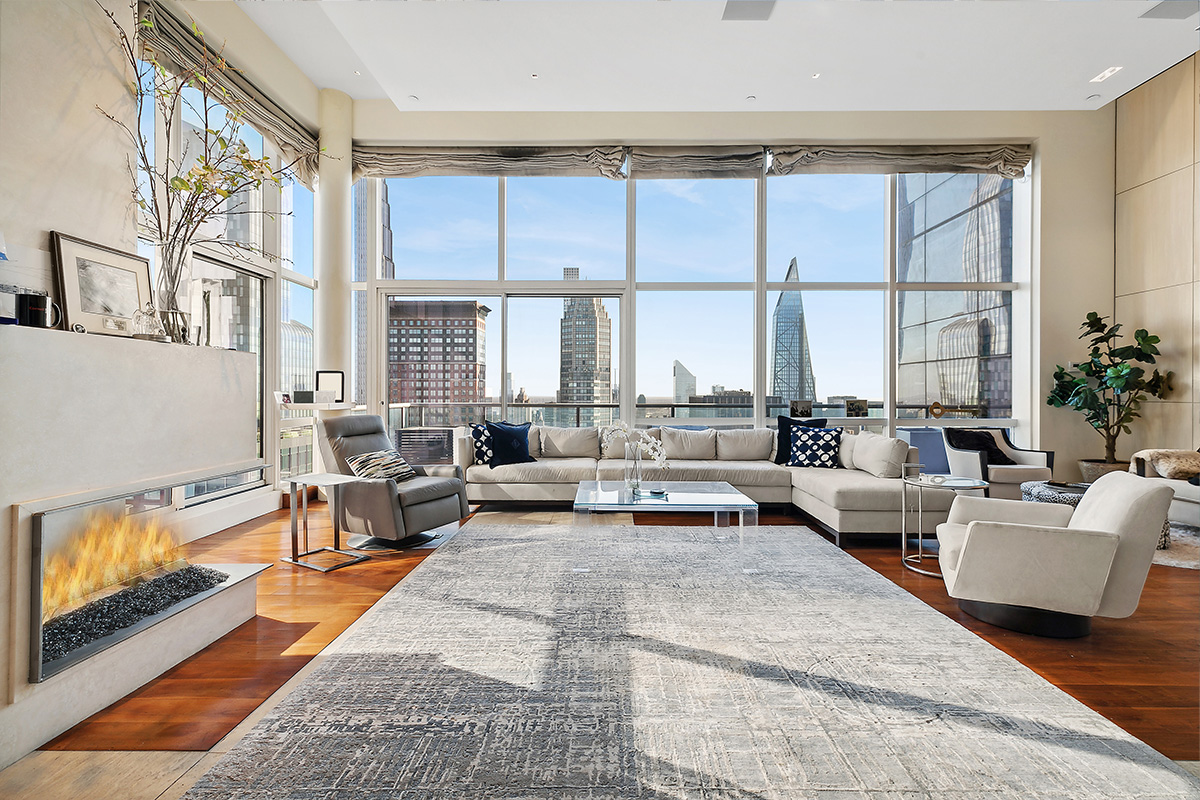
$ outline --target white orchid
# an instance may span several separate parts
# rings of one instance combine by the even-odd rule
[[[661,440],[650,435],[649,431],[632,429],[626,422],[619,420],[601,430],[602,448],[607,449],[610,443],[615,440],[623,440],[646,456],[653,459],[656,467],[663,470],[669,470],[670,466]]]

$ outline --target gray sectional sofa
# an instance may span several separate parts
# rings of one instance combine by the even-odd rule
[[[841,533],[899,533],[901,529],[902,473],[904,463],[917,463],[917,451],[901,440],[865,433],[844,432],[839,457],[841,468],[792,467],[775,464],[777,433],[774,429],[732,430],[683,430],[668,427],[649,429],[650,435],[662,440],[671,467],[663,472],[650,461],[643,461],[644,480],[701,481],[726,481],[759,504],[792,504],[818,521],[840,543]],[[529,450],[536,462],[492,467],[474,462],[474,449],[469,431],[462,427],[456,434],[455,460],[464,470],[469,502],[518,501],[573,501],[580,480],[623,480],[625,441],[615,440],[602,450],[599,430],[530,426]],[[923,531],[930,534],[945,520],[954,494],[948,490],[925,490]],[[909,506],[915,508],[916,492],[910,489]],[[915,530],[916,514],[909,516],[910,530]]]

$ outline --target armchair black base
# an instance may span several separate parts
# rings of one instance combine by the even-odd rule
[[[387,550],[402,550],[417,547],[439,538],[440,534],[433,534],[419,533],[397,540],[369,536],[364,534],[358,534],[350,536],[347,541],[347,546],[356,550],[371,552]]]
[[[960,599],[958,603],[961,610],[975,618],[996,626],[1022,633],[1051,638],[1079,638],[1091,634],[1092,617],[1021,606]]]

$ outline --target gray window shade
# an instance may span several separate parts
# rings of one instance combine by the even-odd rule
[[[1032,147],[1026,144],[1005,145],[804,145],[771,147],[773,159],[768,175],[783,175],[805,173],[987,173],[1009,178],[1021,177],[1032,156]]]
[[[242,119],[257,130],[281,151],[285,164],[290,164],[298,180],[311,189],[317,172],[319,146],[317,137],[257,88],[239,71],[230,65],[229,69],[221,70],[210,76],[227,94],[243,115]],[[192,30],[191,25],[178,20],[156,0],[139,6],[140,18],[150,20],[150,26],[139,26],[138,33],[141,43],[164,59],[185,68],[194,68],[205,60],[216,61],[220,59]]]
[[[428,175],[493,176],[601,176],[613,179],[625,179],[623,169],[628,149],[620,146],[573,147],[439,148],[421,148],[356,145],[353,150],[354,180],[364,177],[385,178],[414,177]]]
[[[735,146],[700,147],[692,146],[633,147],[631,151],[630,160],[631,175],[636,179],[698,178],[754,178],[761,174],[764,160],[764,148],[757,145],[739,145]]]

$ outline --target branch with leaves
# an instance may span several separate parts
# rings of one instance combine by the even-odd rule
[[[1068,369],[1057,364],[1053,377],[1054,385],[1047,399],[1047,404],[1054,407],[1070,407],[1084,415],[1085,419],[1105,439],[1105,462],[1116,463],[1116,444],[1120,433],[1131,433],[1130,423],[1141,416],[1140,406],[1147,396],[1163,398],[1171,391],[1172,371],[1161,374],[1157,368],[1150,374],[1138,364],[1155,364],[1160,338],[1141,328],[1134,332],[1134,344],[1118,346],[1122,326],[1118,324],[1108,325],[1105,317],[1089,311],[1079,339],[1089,339],[1091,347],[1088,359]]]

